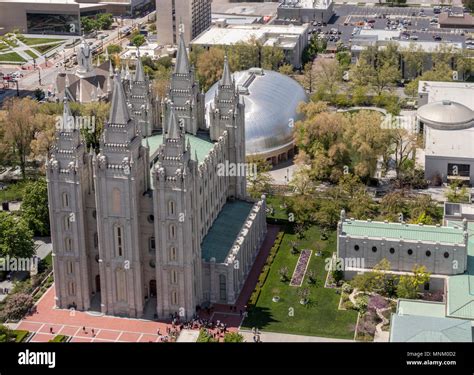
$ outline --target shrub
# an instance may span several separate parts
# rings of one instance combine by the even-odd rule
[[[353,287],[348,283],[344,283],[342,286],[342,291],[345,293],[349,294],[353,291]]]
[[[1,314],[4,319],[18,320],[22,318],[28,311],[33,305],[33,298],[29,294],[21,293],[16,293],[7,298],[5,305]]]
[[[224,338],[224,342],[242,342],[244,341],[244,337],[240,334],[236,332],[229,332],[225,334]]]

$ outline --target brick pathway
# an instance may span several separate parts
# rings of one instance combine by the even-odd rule
[[[55,336],[60,334],[72,337],[71,342],[160,342],[160,337],[157,333],[159,329],[161,335],[166,335],[166,329],[172,325],[165,321],[158,322],[154,321],[98,315],[80,311],[71,311],[64,309],[54,309],[55,290],[53,285],[36,304],[36,311],[18,323],[17,329],[23,329],[36,333],[30,342],[47,342]],[[231,306],[225,305],[215,305],[210,318],[215,322],[219,320],[227,325],[229,331],[237,331],[242,319],[239,312],[243,309],[256,285],[259,275],[277,235],[279,230],[279,226],[269,225],[267,235],[247,279],[237,300],[235,313],[231,310]],[[204,311],[200,316],[205,319],[209,318]],[[54,333],[49,333],[52,327]]]

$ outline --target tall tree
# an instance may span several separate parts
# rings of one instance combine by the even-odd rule
[[[216,82],[221,78],[223,69],[224,61],[224,50],[220,48],[210,48],[209,50],[202,53],[199,56],[196,67],[200,85],[203,90],[206,91]]]
[[[34,254],[33,232],[29,228],[26,222],[21,218],[15,216],[7,212],[0,212],[0,256],[4,257],[7,256],[21,258],[31,258]]]
[[[24,219],[28,226],[35,235],[44,236],[49,235],[50,229],[48,201],[47,185],[45,179],[39,179],[38,181],[30,182],[26,185],[23,191],[23,198],[21,206],[21,217]]]

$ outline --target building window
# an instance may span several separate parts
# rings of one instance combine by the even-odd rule
[[[389,249],[390,254],[394,254],[395,253],[395,249],[393,247]]]
[[[413,250],[412,249],[408,249],[407,253],[409,254],[407,255],[412,255],[413,254]]]
[[[227,300],[226,289],[226,276],[221,274],[220,276],[219,274],[219,291],[220,299],[221,301],[225,301]]]
[[[169,201],[168,206],[168,214],[171,215],[175,215],[175,202],[173,201]]]
[[[430,283],[428,282],[424,284],[424,289],[425,291],[429,291],[430,287]]]
[[[95,210],[93,210],[92,212],[92,216],[95,220],[97,216],[97,211]]]
[[[70,238],[66,238],[65,241],[65,251],[67,252],[71,252],[72,250],[72,239]]]
[[[156,244],[155,237],[150,237],[149,240],[149,252],[151,253],[155,253],[156,249]]]
[[[121,193],[119,189],[118,188],[114,188],[112,191],[112,209],[113,213],[118,214],[120,214],[121,210]]]
[[[147,220],[149,223],[153,223],[154,221],[154,215],[148,215]]]
[[[176,230],[175,225],[171,224],[169,227],[169,238],[171,239],[175,239],[176,235]]]
[[[176,261],[177,259],[177,252],[175,247],[171,247],[170,250],[170,261]]]
[[[94,248],[96,248],[97,250],[98,246],[98,233],[96,233],[98,232],[94,233],[93,239],[94,243]]]
[[[62,195],[62,202],[63,208],[65,208],[69,207],[69,197],[68,193],[64,192]]]
[[[431,255],[431,251],[427,250],[425,254],[426,254],[427,257],[430,257]]]
[[[75,283],[71,281],[71,282],[68,283],[68,294],[71,296],[75,296]]]
[[[373,253],[377,252],[377,247],[373,246],[372,248],[372,252],[375,252]]]
[[[176,291],[172,291],[171,296],[171,304],[174,305],[178,305],[178,295]]]
[[[176,270],[171,270],[171,283],[173,284],[177,284],[178,282],[178,274]]]
[[[122,228],[119,226],[115,226],[114,228],[115,244],[116,256],[120,256],[119,257],[123,256],[123,237]]]
[[[449,258],[449,255],[451,255],[447,252],[444,253],[444,258],[447,258],[445,259]]]
[[[354,248],[355,251],[359,251],[360,248],[359,245],[355,245]]]
[[[67,231],[69,231],[71,228],[71,223],[69,215],[65,215],[63,221],[64,230]]]
[[[466,164],[454,164],[448,163],[448,170],[447,172],[448,176],[470,177],[470,165]]]
[[[154,259],[151,259],[149,262],[149,266],[152,268],[155,268],[156,267],[156,263]]]
[[[67,273],[70,275],[74,274],[73,273],[73,263],[70,261],[68,261],[67,264]]]
[[[126,301],[126,287],[125,276],[125,272],[122,268],[118,268],[116,271],[116,289],[117,287],[116,293],[117,297],[117,301]]]

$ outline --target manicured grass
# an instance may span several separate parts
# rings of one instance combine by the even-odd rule
[[[64,42],[65,40],[66,39],[48,38],[25,38],[21,40],[23,41],[22,42],[29,46],[31,46],[41,44],[57,42]]]
[[[29,331],[23,330],[12,330],[8,332],[12,333],[8,342],[13,342],[13,341],[17,343],[23,342],[25,340],[29,333]],[[0,342],[7,342],[7,335],[5,334],[1,334],[0,337]]]
[[[44,259],[44,261],[48,266],[52,266],[52,252],[50,252]]]
[[[25,62],[25,61],[18,53],[14,52],[9,52],[7,53],[1,53],[0,56],[0,61],[11,62],[19,62],[17,63]]]
[[[31,50],[25,50],[25,54],[26,53],[33,58],[38,58],[38,55],[34,52]]]
[[[324,241],[320,239],[321,232],[318,227],[314,226],[306,230],[304,239],[299,240],[289,227],[285,230],[285,234],[255,307],[249,313],[248,317],[243,323],[243,327],[248,329],[255,327],[265,331],[318,336],[334,338],[353,339],[357,315],[357,311],[339,311],[338,307],[340,296],[335,289],[323,288],[327,273],[325,269],[325,261],[336,249],[336,232],[328,233],[328,239]],[[300,254],[291,254],[291,241],[298,241],[298,250],[309,249],[314,251],[307,270],[314,270],[317,279],[315,284],[308,284],[306,274],[301,288],[306,287],[310,289],[309,303],[305,305],[300,304],[300,298],[297,293],[298,287],[289,287],[289,280],[285,282],[280,281],[279,269],[285,266],[288,267],[290,280],[294,270]],[[280,296],[280,301],[275,303],[271,299],[276,295]],[[314,256],[318,251],[322,251],[322,257]]]
[[[284,202],[283,203],[283,198],[280,196],[268,196],[266,200],[267,200],[267,208],[273,208],[273,212],[272,214],[268,213],[267,217],[275,219],[279,219],[286,220],[288,219],[288,214],[287,216],[286,210],[283,206]]]
[[[46,53],[60,45],[62,44],[60,43],[56,43],[54,44],[47,45],[32,47],[36,50],[42,55]]]
[[[23,190],[26,184],[26,182],[17,182],[9,185],[8,185],[7,189],[0,191],[0,201],[17,201],[22,199],[23,195]]]
[[[8,45],[2,42],[0,42],[0,51],[2,51],[8,49],[9,47]]]

